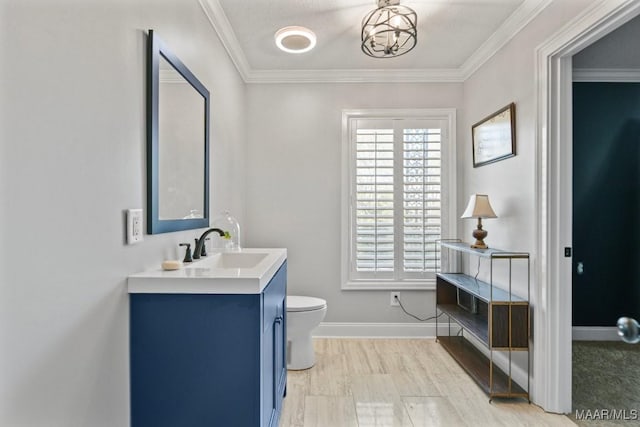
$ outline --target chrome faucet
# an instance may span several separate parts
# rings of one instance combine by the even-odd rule
[[[199,259],[202,254],[205,242],[206,237],[212,232],[217,232],[221,237],[225,237],[225,232],[218,228],[211,228],[206,230],[197,241],[194,251],[193,255],[193,259]]]

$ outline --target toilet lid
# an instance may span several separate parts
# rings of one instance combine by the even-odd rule
[[[287,296],[286,299],[287,312],[295,312],[308,311],[325,308],[326,306],[326,301],[323,299],[313,297],[303,296]]]

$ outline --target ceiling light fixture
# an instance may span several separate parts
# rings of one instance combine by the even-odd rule
[[[417,42],[417,15],[412,9],[399,4],[401,0],[377,0],[378,8],[368,13],[362,21],[361,44],[362,51],[369,56],[377,58],[385,58],[401,56],[414,48]]]
[[[282,50],[289,53],[302,53],[307,52],[314,48],[316,44],[316,36],[312,31],[304,27],[298,26],[290,26],[279,29],[275,34],[275,44]]]

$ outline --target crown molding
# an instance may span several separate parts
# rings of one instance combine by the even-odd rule
[[[242,49],[233,29],[218,0],[198,0],[205,14],[216,32],[245,83],[262,84],[289,83],[459,83],[465,81],[544,9],[553,0],[526,0],[459,68],[433,69],[421,69],[375,70],[371,69],[295,70],[268,70],[252,69]]]
[[[414,83],[445,82],[454,83],[464,81],[458,69],[412,69],[384,70],[362,69],[352,70],[340,69],[338,70],[251,70],[245,83],[259,83],[263,84],[278,83]]]
[[[242,79],[247,82],[248,76],[251,70],[249,63],[238,41],[231,25],[218,0],[198,0],[206,16],[223,44],[236,68],[240,74]]]
[[[573,68],[573,82],[640,82],[640,69],[587,69]]]
[[[463,77],[463,80],[467,80],[472,75],[487,61],[492,57],[530,22],[554,0],[525,0],[502,24],[464,63],[460,68],[460,72]]]

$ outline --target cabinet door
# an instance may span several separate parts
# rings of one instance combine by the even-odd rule
[[[278,315],[275,320],[274,325],[274,384],[275,410],[279,413],[281,409],[282,401],[285,392],[286,384],[286,316],[285,300],[283,297],[278,306]]]
[[[130,299],[130,373],[131,427],[222,426],[266,426],[266,422],[261,421],[261,378],[262,372],[261,331],[261,295],[131,294]]]
[[[270,300],[271,283],[266,290],[264,296],[264,323],[265,327],[262,337],[262,370],[261,374],[262,380],[262,426],[272,426],[276,417],[276,396],[273,390],[276,388],[275,365],[275,332],[276,314],[275,307]]]
[[[263,320],[263,367],[263,380],[262,397],[263,423],[268,426],[277,427],[286,380],[285,346],[286,342],[285,330],[286,312],[285,306],[286,284],[286,262],[272,279],[263,294],[264,313]]]

